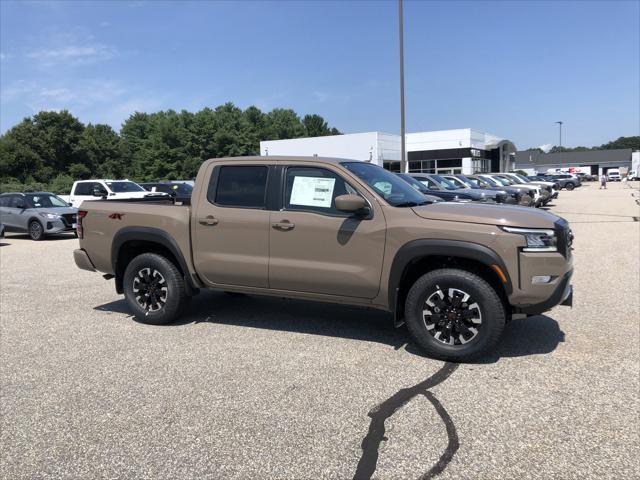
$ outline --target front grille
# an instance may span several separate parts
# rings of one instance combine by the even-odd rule
[[[566,258],[570,258],[574,236],[566,221],[563,222],[556,222],[556,234],[558,239],[557,244],[558,251]]]
[[[63,214],[61,216],[65,224],[69,227],[76,223],[77,219],[77,215],[75,214]]]

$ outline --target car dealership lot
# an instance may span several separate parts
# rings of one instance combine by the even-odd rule
[[[21,235],[0,240],[1,324],[0,350],[1,386],[0,478],[84,477],[213,478],[341,478],[413,478],[438,474],[438,478],[629,478],[640,475],[638,460],[639,318],[639,212],[630,188],[617,182],[600,191],[595,183],[561,194],[550,209],[570,220],[575,236],[574,308],[558,307],[542,316],[512,322],[496,355],[473,364],[449,365],[419,355],[403,329],[393,330],[390,316],[377,311],[289,300],[205,292],[194,299],[184,322],[162,328],[135,323],[111,282],[76,268],[71,255],[78,242],[74,237],[34,242]]]

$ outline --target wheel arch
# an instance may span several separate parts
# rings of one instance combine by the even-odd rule
[[[395,256],[391,267],[388,290],[388,297],[389,307],[393,310],[396,325],[402,324],[402,319],[404,315],[404,301],[408,292],[415,280],[427,272],[441,268],[458,268],[475,273],[485,279],[494,287],[505,304],[506,309],[510,307],[507,298],[513,291],[512,282],[505,264],[496,252],[485,246],[471,242],[451,240],[426,239],[409,242],[399,249]],[[506,282],[502,280],[495,268],[497,266],[505,276]]]
[[[181,251],[174,238],[166,232],[157,228],[145,227],[125,227],[117,232],[113,239],[111,247],[111,258],[112,268],[115,276],[116,290],[119,294],[123,293],[123,278],[126,267],[132,259],[143,253],[154,253],[162,255],[172,261],[184,278],[189,296],[199,293],[198,287],[191,277],[187,263]]]

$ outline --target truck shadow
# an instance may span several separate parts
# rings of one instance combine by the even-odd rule
[[[409,353],[427,358],[411,341],[405,327],[393,329],[391,314],[373,309],[271,297],[204,291],[193,299],[182,320],[166,326],[155,328],[169,328],[199,323],[207,323],[326,336],[380,343],[392,346],[396,350],[403,349]],[[564,335],[555,319],[544,315],[514,320],[506,326],[503,338],[494,353],[472,362],[482,364],[497,362],[500,358],[546,354],[555,350],[564,339]],[[126,300],[122,299],[94,307],[98,311],[131,315]]]

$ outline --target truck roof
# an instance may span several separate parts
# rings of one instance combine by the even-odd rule
[[[321,163],[336,164],[344,162],[357,162],[360,160],[351,159],[337,158],[308,156],[274,156],[270,155],[268,156],[246,156],[234,157],[214,158],[206,160],[204,163],[216,163],[223,162],[227,163],[232,162],[245,162],[249,161],[253,162],[257,162],[261,161],[267,163],[275,161],[279,162],[300,161],[305,162]],[[361,161],[365,163],[369,162]]]

